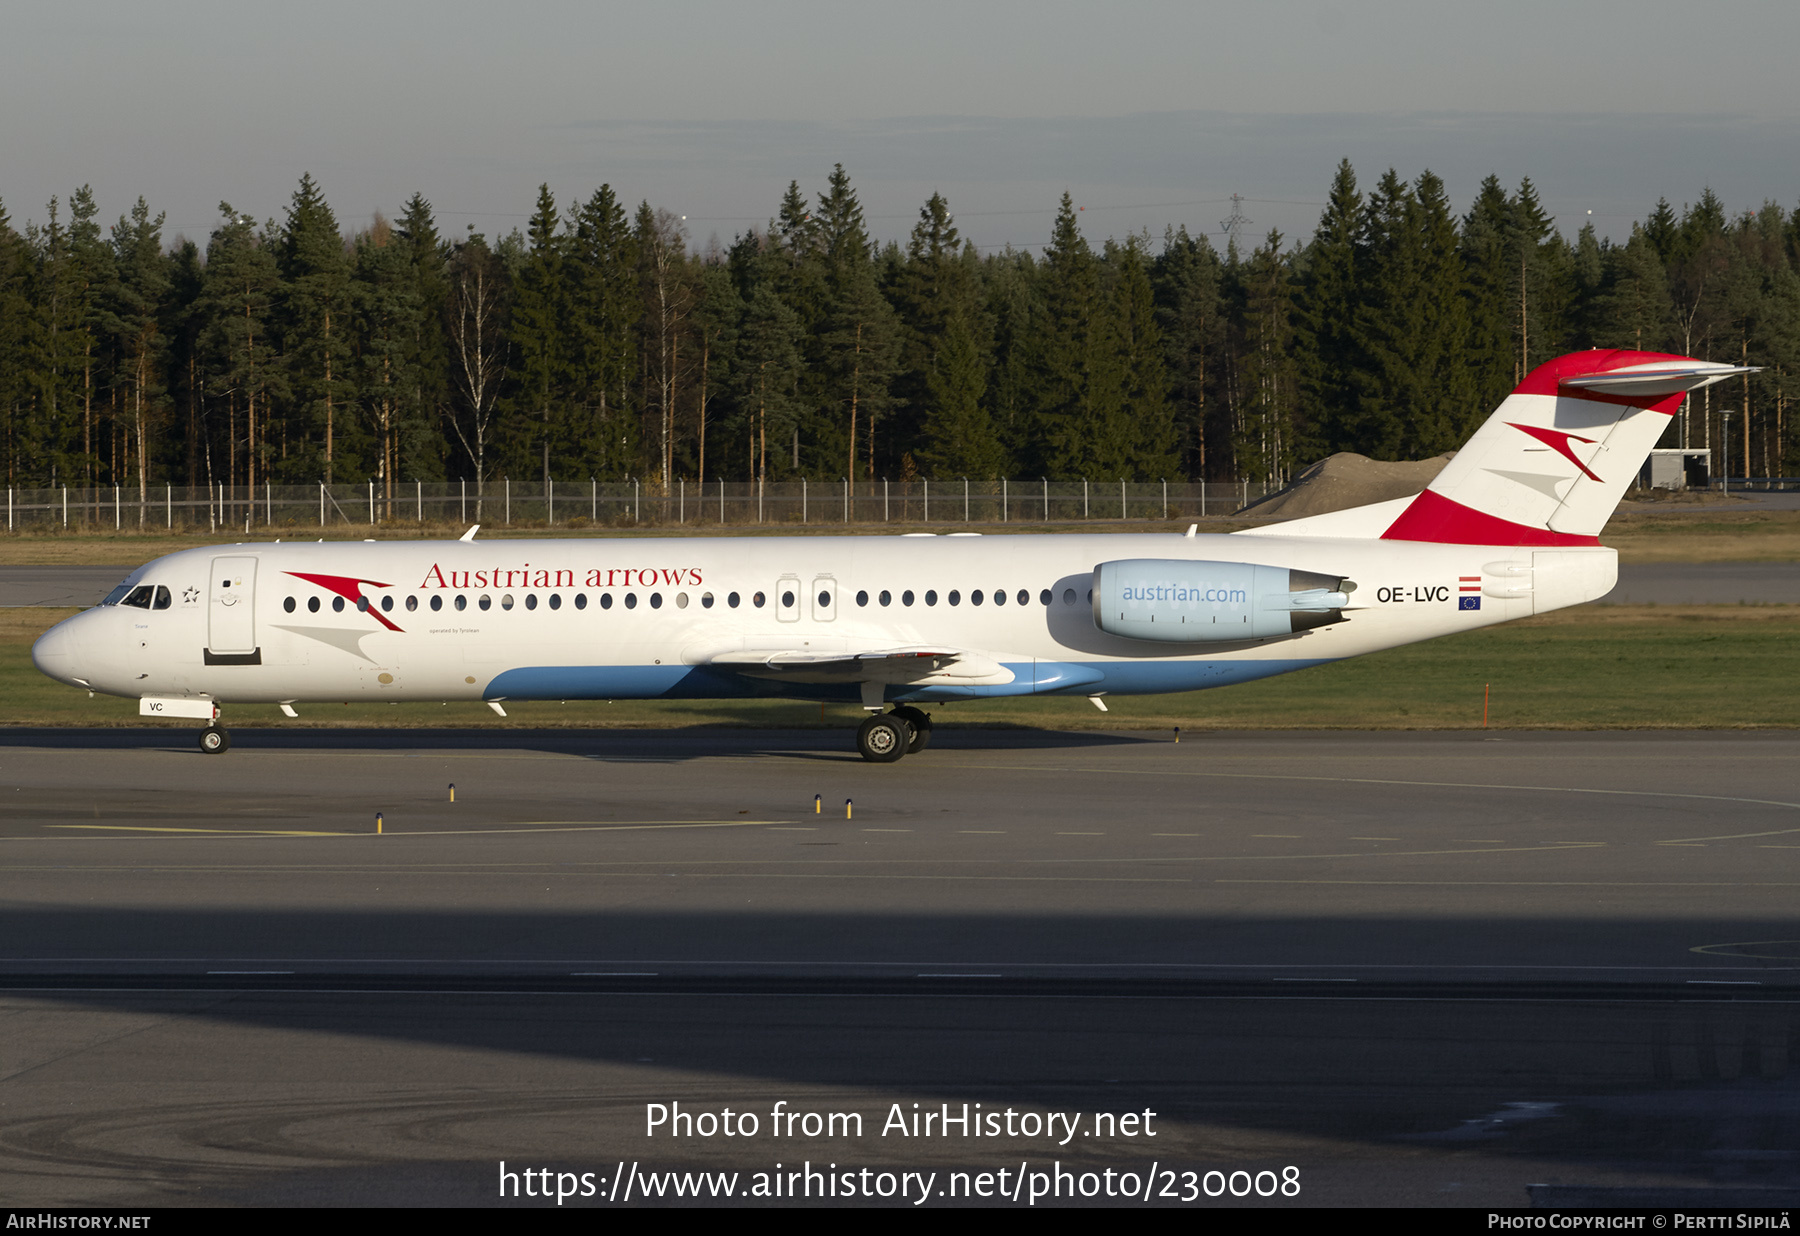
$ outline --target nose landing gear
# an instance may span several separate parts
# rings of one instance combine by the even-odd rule
[[[199,749],[205,754],[221,754],[229,750],[230,740],[228,732],[216,724],[205,727],[200,733],[198,740]]]

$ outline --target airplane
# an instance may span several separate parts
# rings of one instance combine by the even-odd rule
[[[1619,350],[1568,354],[1533,369],[1420,495],[1224,534],[937,535],[476,541],[473,527],[459,541],[256,543],[188,549],[140,566],[97,606],[56,624],[33,645],[34,665],[60,683],[139,700],[141,716],[201,719],[200,750],[217,755],[231,746],[220,710],[234,706],[338,701],[483,701],[502,717],[506,701],[783,697],[858,702],[867,713],[855,743],[864,760],[886,764],[928,747],[933,704],[1017,696],[1086,696],[1104,712],[1106,697],[1184,691],[1238,683],[1596,600],[1616,584],[1617,556],[1598,535],[1687,393],[1752,369],[1666,354]]]

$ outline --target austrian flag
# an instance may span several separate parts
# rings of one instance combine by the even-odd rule
[[[1459,576],[1459,611],[1478,611],[1480,607],[1481,576]]]

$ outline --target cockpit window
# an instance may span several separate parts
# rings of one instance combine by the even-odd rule
[[[152,606],[155,590],[151,585],[139,585],[131,590],[118,604],[148,610]]]
[[[109,592],[100,603],[104,607],[121,603],[126,595],[131,591],[131,586],[127,583],[122,583]]]
[[[155,590],[155,595],[152,608],[156,610],[166,610],[172,607],[172,595],[168,587],[158,585]]]

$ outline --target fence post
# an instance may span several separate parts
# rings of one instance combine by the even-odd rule
[[[807,522],[807,482],[803,477],[802,482],[802,520],[804,526]]]
[[[121,487],[115,484],[115,530],[122,529],[122,516]]]
[[[923,510],[924,522],[929,522],[929,483],[928,479],[923,482]]]
[[[1248,504],[1248,482],[1246,477],[1242,482],[1242,500],[1240,504],[1240,509]]]
[[[546,477],[547,517],[547,525],[554,525],[554,483],[552,478]]]
[[[1166,477],[1162,481],[1162,518],[1166,521],[1168,517],[1168,508],[1167,485]]]
[[[65,484],[62,488],[63,525],[66,529],[68,525],[68,492],[67,487]]]
[[[1003,477],[1002,482],[1002,522],[1007,522],[1007,488],[1008,482]]]
[[[962,477],[965,493],[965,524],[970,522],[969,487],[969,483],[967,477]]]
[[[466,523],[466,477],[460,481],[461,492],[460,513],[459,522]]]
[[[1127,512],[1126,481],[1121,478],[1121,520],[1127,519]]]
[[[372,529],[376,523],[376,514],[374,490],[372,476],[368,482],[368,498],[370,525]]]
[[[844,516],[844,523],[850,522],[850,506],[851,500],[849,479],[846,476],[845,481]]]
[[[13,529],[14,523],[14,505],[13,490],[10,486],[8,489],[8,527],[9,531]]]
[[[505,517],[505,522],[509,527],[510,523],[510,477],[504,478],[505,496],[505,505],[504,509]]]
[[[883,523],[889,522],[889,481],[884,477],[883,484]]]
[[[681,478],[678,482],[678,525],[685,524],[685,478]]]
[[[1047,524],[1049,518],[1048,511],[1048,503],[1047,478],[1041,478],[1043,487],[1043,494],[1044,520]]]
[[[416,480],[416,497],[418,517],[418,521],[423,525],[422,480]]]
[[[1089,518],[1089,483],[1085,476],[1083,480],[1084,512],[1084,520]]]
[[[319,524],[322,529],[325,525],[325,491],[324,482],[321,480],[319,490]]]
[[[633,477],[634,493],[634,523],[641,523],[641,486],[638,478]]]
[[[725,482],[721,479],[719,482],[720,504],[720,519],[721,527],[725,526],[726,518],[726,497]]]

